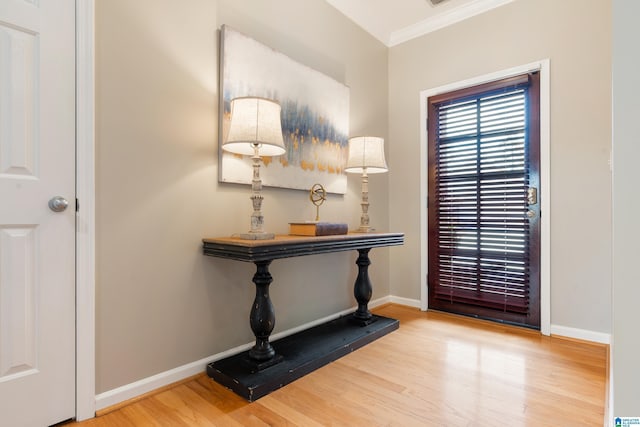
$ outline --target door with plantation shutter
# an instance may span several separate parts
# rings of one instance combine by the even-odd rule
[[[540,200],[539,169],[539,74],[522,75],[428,98],[429,224],[428,248],[429,264],[429,308],[521,325],[540,329],[539,238]]]

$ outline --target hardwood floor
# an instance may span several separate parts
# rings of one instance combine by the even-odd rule
[[[416,309],[395,305],[388,305],[375,310],[377,314],[400,319],[400,329],[252,403],[247,402],[203,375],[94,419],[72,425],[88,426],[422,426],[602,426],[604,415],[607,346],[558,338],[541,336],[538,332],[435,312],[421,312]]]

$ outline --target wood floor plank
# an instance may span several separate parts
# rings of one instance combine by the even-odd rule
[[[279,390],[269,395],[264,397],[259,401],[253,403],[258,403],[258,406],[263,406],[283,415],[291,425],[298,426],[321,427],[324,425],[315,419],[308,414],[302,412],[298,409],[289,405],[286,399],[279,398],[278,394],[281,391]],[[296,390],[287,389],[287,394],[290,394]],[[295,385],[291,384],[289,385],[295,388]]]
[[[417,309],[391,304],[376,309],[376,314],[399,319],[400,329],[369,344],[250,404],[204,375],[135,402],[95,419],[73,424],[91,427],[116,426],[311,426],[498,426],[599,426],[603,425],[607,366],[607,346],[573,340],[544,336],[535,331],[437,312],[421,312]]]
[[[213,420],[222,418],[225,414],[209,402],[206,398],[199,395],[186,385],[181,385],[167,392],[154,396],[155,400],[166,408],[177,415],[185,425],[192,426],[212,426],[216,425]],[[242,425],[239,423],[233,423],[225,419],[229,425]]]

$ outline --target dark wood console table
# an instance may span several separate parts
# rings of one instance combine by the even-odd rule
[[[405,242],[403,233],[351,233],[344,235],[310,237],[281,235],[272,240],[245,240],[234,238],[203,238],[204,255],[255,263],[256,271],[252,279],[257,290],[250,314],[250,326],[255,336],[255,344],[248,352],[208,364],[207,371],[209,376],[251,401],[256,399],[347,353],[396,329],[399,323],[395,320],[373,315],[367,307],[373,293],[368,273],[370,263],[369,252],[372,248],[401,245]],[[360,253],[357,260],[358,273],[354,286],[354,295],[359,307],[353,314],[282,339],[272,345],[269,337],[275,325],[275,311],[269,296],[269,287],[273,279],[268,268],[272,261],[277,259],[336,252],[356,250]],[[300,350],[306,344],[312,344],[306,352]]]

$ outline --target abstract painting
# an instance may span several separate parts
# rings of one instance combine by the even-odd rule
[[[346,193],[347,183],[344,169],[348,153],[349,109],[349,88],[327,76],[295,61],[288,57],[225,25],[221,27],[220,68],[220,122],[219,131],[220,143],[225,140],[230,118],[230,101],[236,97],[254,96],[272,99],[281,104],[282,127],[286,153],[278,157],[264,157],[260,173],[263,185],[268,186],[308,190],[316,183],[322,184],[328,192],[342,194]],[[250,157],[232,154],[219,149],[219,181],[250,184],[252,176],[252,165]]]

